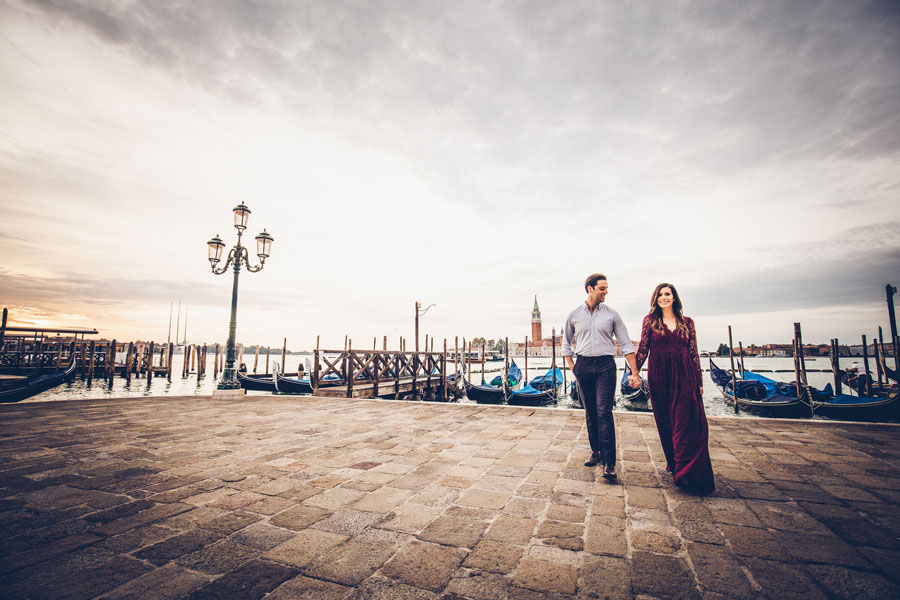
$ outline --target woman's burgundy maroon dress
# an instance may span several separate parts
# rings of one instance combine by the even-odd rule
[[[662,331],[652,328],[653,317],[649,315],[644,318],[640,343],[636,358],[639,369],[649,355],[648,378],[653,412],[667,463],[667,470],[672,472],[675,484],[701,494],[708,494],[714,491],[715,485],[708,448],[708,426],[700,391],[702,376],[697,347],[695,326],[691,318],[683,317],[689,332],[687,336],[663,326]]]

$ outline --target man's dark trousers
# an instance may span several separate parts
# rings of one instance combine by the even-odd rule
[[[616,466],[616,446],[614,421],[612,411],[615,399],[616,373],[616,365],[612,356],[578,356],[573,370],[584,407],[590,445],[592,450],[600,453],[601,461],[604,465]]]

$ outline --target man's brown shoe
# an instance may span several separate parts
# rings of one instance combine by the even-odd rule
[[[600,458],[599,454],[592,454],[591,457],[583,464],[587,467],[592,467],[598,465],[600,462]]]
[[[603,471],[602,476],[609,480],[613,480],[617,478],[617,473],[616,475],[615,467],[610,465],[603,465]]]

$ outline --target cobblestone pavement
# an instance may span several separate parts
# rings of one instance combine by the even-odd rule
[[[0,598],[308,598],[493,599],[572,598],[900,598],[900,430],[897,426],[721,418],[710,419],[711,452],[719,490],[706,499],[690,495],[671,485],[651,415],[617,412],[619,484],[610,484],[582,465],[588,451],[583,415],[574,411],[288,397],[250,397],[237,403],[194,397],[56,402],[0,406]]]

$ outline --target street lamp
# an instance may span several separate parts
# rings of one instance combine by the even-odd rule
[[[419,350],[419,317],[424,315],[430,308],[436,306],[435,304],[431,304],[427,307],[423,309],[421,307],[421,303],[417,301],[415,304],[415,350],[418,354]]]
[[[225,265],[217,267],[218,263],[222,260],[225,244],[217,235],[207,242],[208,248],[208,258],[210,262],[212,272],[217,275],[224,274],[233,264],[233,285],[229,334],[226,349],[226,362],[222,378],[216,389],[221,390],[232,390],[239,389],[240,385],[236,378],[235,357],[236,319],[239,275],[242,263],[251,272],[259,272],[264,268],[265,259],[269,257],[273,238],[265,229],[255,237],[257,245],[257,255],[260,261],[258,266],[251,265],[249,259],[249,253],[246,247],[242,245],[241,240],[243,233],[246,228],[251,211],[243,202],[233,209],[234,215],[234,225],[238,233],[238,239],[236,245],[229,251]]]

